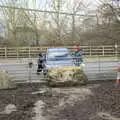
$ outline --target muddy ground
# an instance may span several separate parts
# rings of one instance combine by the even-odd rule
[[[0,90],[0,120],[105,120],[106,118],[102,118],[101,115],[100,117],[101,113],[107,114],[102,116],[104,117],[108,116],[112,118],[107,118],[108,120],[120,120],[120,85],[116,86],[114,82],[103,82],[105,83],[94,84],[90,84],[86,86],[79,87],[63,88],[48,88],[44,86],[40,86],[39,84],[25,85],[19,85],[17,89],[5,90]],[[7,114],[3,112],[5,108],[5,107],[10,104],[14,104],[16,106],[17,110],[9,114]],[[35,107],[35,105],[36,101],[37,103]],[[40,107],[41,105],[39,104],[44,104]]]

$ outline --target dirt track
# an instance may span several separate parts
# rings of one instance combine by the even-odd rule
[[[41,88],[41,86],[37,85],[31,85],[33,86],[28,85],[20,86],[17,89],[13,90],[0,90],[0,112],[4,111],[5,106],[9,104],[15,104],[17,108],[17,111],[12,113],[8,115],[4,114],[0,114],[0,120],[35,120],[36,115],[33,111],[34,105],[36,102],[40,100],[44,102],[45,104],[44,108],[42,108],[42,115],[45,120],[104,120],[99,115],[100,112],[106,113],[112,116],[111,118],[115,120],[116,120],[120,119],[120,85],[116,87],[114,83],[112,82],[106,83],[108,82],[104,83],[103,83],[85,86],[81,87],[73,88]],[[42,90],[46,90],[42,92],[38,92]]]

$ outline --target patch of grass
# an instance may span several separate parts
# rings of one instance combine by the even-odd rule
[[[87,56],[83,59],[88,60],[120,60],[120,58],[116,56],[89,56],[91,57]]]

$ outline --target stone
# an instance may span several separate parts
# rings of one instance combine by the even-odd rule
[[[96,115],[99,117],[103,120],[120,120],[120,118],[117,118],[110,115],[109,113],[100,112]]]
[[[4,111],[0,112],[0,114],[8,114],[8,115],[12,113],[13,112],[17,111],[17,109],[15,105],[13,104],[9,104],[5,107]]]
[[[38,91],[32,92],[33,96],[35,94],[41,94],[41,95],[46,93],[48,91],[44,90],[40,90],[42,91]]]
[[[10,75],[6,70],[0,70],[0,89],[4,89],[15,88],[16,86],[15,82],[11,80],[13,79]]]
[[[37,101],[34,105],[36,106],[33,108],[33,113],[36,115],[31,119],[36,120],[48,120],[44,117],[46,116],[43,116],[43,112],[45,107],[45,103],[42,101],[41,100]]]
[[[17,111],[17,109],[15,105],[14,104],[10,104],[5,107],[5,111],[3,111],[7,114],[10,114],[15,111]]]

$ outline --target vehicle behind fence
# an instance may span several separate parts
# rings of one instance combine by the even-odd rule
[[[43,75],[38,75],[36,74],[37,68],[37,62],[38,58],[37,58],[40,51],[44,53],[45,53],[48,48],[49,47],[16,47],[12,48],[0,48],[0,69],[5,69],[14,76],[14,80],[18,82],[24,82],[29,81],[27,82],[36,81],[42,82],[41,81],[45,82]],[[115,80],[117,75],[117,70],[116,72],[118,62],[120,61],[119,59],[120,53],[120,46],[117,46],[117,48],[114,46],[93,46],[95,47],[89,46],[82,46],[84,54],[84,60],[85,66],[84,70],[89,80],[108,80],[110,79]],[[73,46],[69,46],[66,48],[69,48],[72,53],[73,50]],[[33,63],[31,67],[29,67],[29,62],[31,62]]]
[[[1,70],[5,69],[6,70],[13,76],[13,80],[15,80],[17,82],[46,82],[46,79],[42,73],[39,75],[37,75],[37,58],[25,58],[23,59],[13,60],[9,60],[9,59],[3,62],[3,64],[1,61],[0,68]],[[117,70],[116,72],[118,60],[116,58],[112,58],[108,57],[105,59],[101,58],[85,59],[84,57],[84,63],[85,65],[83,69],[88,78],[89,81],[98,80],[116,80],[117,76]],[[76,61],[72,61],[76,64]],[[32,66],[31,67],[29,63],[31,63]],[[53,66],[57,65],[53,63]],[[69,62],[66,62],[66,66],[68,63]]]

